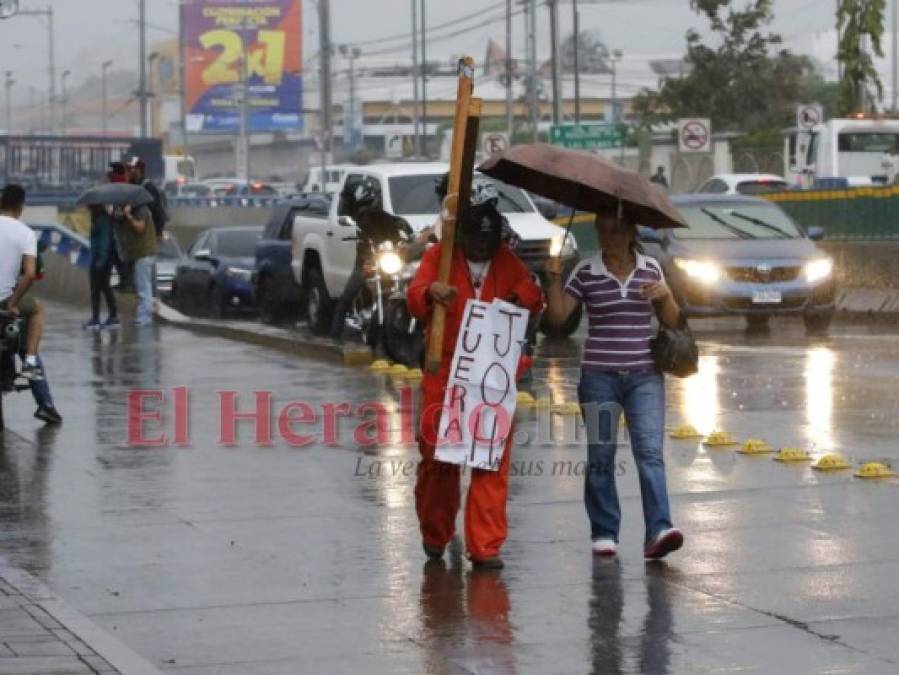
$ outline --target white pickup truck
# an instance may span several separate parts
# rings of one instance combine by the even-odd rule
[[[321,334],[327,330],[332,304],[342,291],[355,263],[356,245],[343,239],[355,235],[355,230],[340,223],[341,218],[348,215],[346,201],[340,197],[347,185],[351,189],[365,178],[374,178],[380,185],[384,210],[407,219],[416,232],[435,223],[440,207],[435,190],[437,182],[448,170],[448,165],[441,163],[398,163],[359,166],[347,171],[334,198],[328,216],[297,215],[292,229],[292,268],[294,277],[302,290],[305,304],[304,312],[313,331]],[[577,262],[578,254],[573,237],[564,238],[564,229],[543,217],[527,194],[520,189],[479,176],[477,180],[489,180],[496,183],[500,197],[498,207],[522,241],[515,251],[532,271],[542,276],[547,256],[561,252],[566,259],[566,268],[570,269]],[[565,327],[554,330],[554,334],[569,335],[575,331],[580,321],[579,313]]]

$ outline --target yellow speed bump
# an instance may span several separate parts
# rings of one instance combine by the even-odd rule
[[[779,452],[772,458],[776,461],[783,462],[800,462],[811,461],[811,457],[807,451],[803,449],[791,447],[787,447],[779,450]]]
[[[577,415],[581,413],[581,407],[579,403],[573,402],[566,402],[553,405],[552,410],[553,412],[564,415]]]
[[[540,398],[536,400],[535,407],[540,410],[551,410],[553,406],[552,402],[550,398]]]
[[[371,371],[380,373],[387,372],[390,368],[389,362],[383,359],[379,359],[372,362],[369,367]]]
[[[852,465],[848,462],[839,454],[831,453],[823,456],[816,462],[812,466],[813,469],[820,471],[833,471],[850,469]]]
[[[690,439],[698,439],[704,437],[693,425],[687,424],[683,424],[674,428],[669,435],[671,439],[681,439],[685,440]]]
[[[725,447],[739,444],[738,443],[729,432],[719,431],[713,431],[704,439],[704,445],[711,447]]]
[[[773,452],[773,448],[765,441],[760,439],[747,439],[738,450],[739,453],[744,454],[756,455],[757,454],[765,454]]]
[[[389,367],[387,373],[392,376],[405,376],[409,369],[405,365],[398,363],[396,363]]]
[[[519,391],[517,394],[517,406],[523,408],[531,408],[536,406],[536,401],[533,396],[533,395],[528,392],[524,391]]]
[[[420,380],[423,376],[423,371],[419,368],[411,368],[404,374],[404,378],[410,380]]]
[[[881,462],[869,462],[860,467],[854,474],[855,477],[868,479],[881,478],[886,478],[894,476],[895,474],[887,465]]]

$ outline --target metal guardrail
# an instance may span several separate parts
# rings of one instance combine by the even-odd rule
[[[245,207],[249,208],[270,207],[292,198],[277,196],[235,196],[213,197],[200,197],[180,196],[174,197],[168,196],[168,203],[170,207],[197,207],[201,208],[228,207]]]
[[[90,265],[90,244],[87,238],[60,224],[28,224],[37,233],[39,244],[45,244],[48,251],[67,258],[70,264],[80,269],[88,269]]]

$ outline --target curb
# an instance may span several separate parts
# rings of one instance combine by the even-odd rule
[[[342,346],[336,345],[329,339],[316,337],[293,330],[271,326],[256,322],[244,321],[219,321],[187,316],[160,301],[156,305],[155,315],[163,324],[200,333],[320,359],[350,365],[365,365],[372,362],[374,356],[368,346],[351,344]]]
[[[153,665],[96,624],[90,618],[69,605],[42,582],[23,570],[10,565],[4,556],[0,556],[0,580],[20,595],[32,606],[37,607],[72,634],[98,656],[120,673],[124,675],[161,675],[161,671]]]

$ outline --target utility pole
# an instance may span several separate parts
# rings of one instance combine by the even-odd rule
[[[346,45],[341,45],[339,49],[341,54],[349,61],[349,101],[344,123],[344,145],[354,150],[359,146],[359,140],[356,135],[357,131],[362,131],[356,128],[357,109],[355,67],[355,60],[361,56],[361,50],[357,47],[353,47]]]
[[[247,32],[247,19],[246,14],[243,19],[241,39],[242,45],[242,52],[240,68],[240,81],[239,85],[240,97],[240,117],[239,134],[236,157],[236,172],[239,178],[250,181],[250,166],[249,119],[249,60],[248,55],[250,42]]]
[[[68,123],[67,116],[68,95],[67,94],[67,80],[71,73],[71,72],[68,68],[61,73],[61,88],[62,94],[61,98],[62,108],[61,131],[62,135],[66,135]]]
[[[892,103],[891,107],[894,114],[899,112],[899,0],[892,0],[892,30],[891,34],[892,42]]]
[[[533,141],[537,143],[539,136],[539,101],[537,87],[537,57],[536,34],[536,0],[526,0],[527,38],[528,83],[528,95],[529,117]]]
[[[574,85],[575,124],[579,124],[581,116],[580,91],[579,54],[580,41],[578,0],[572,0],[573,14],[573,32],[574,36],[573,51]]]
[[[21,10],[17,13],[22,16],[43,16],[47,18],[49,59],[48,68],[49,90],[49,129],[51,134],[56,131],[56,105],[57,101],[56,90],[55,44],[54,21],[54,9],[49,5],[45,10]]]
[[[12,71],[7,70],[5,74],[4,84],[5,102],[5,113],[6,117],[5,122],[6,131],[7,135],[12,135],[13,125],[11,99],[11,90],[16,81],[12,76]]]
[[[108,60],[101,65],[101,86],[102,108],[102,133],[105,138],[108,132],[108,102],[107,79],[107,71],[112,65],[114,61]]]
[[[611,120],[613,124],[617,123],[619,118],[618,111],[617,82],[617,63],[622,59],[622,51],[617,49],[612,51],[612,58],[610,59],[612,71],[611,90],[612,119]]]
[[[179,79],[180,85],[179,89],[180,101],[180,118],[182,154],[186,157],[190,156],[188,145],[186,118],[187,120],[187,114],[186,75],[187,71],[185,43],[184,18],[185,5],[189,4],[190,0],[181,0],[178,4],[178,31],[179,49],[178,53],[179,65]]]
[[[414,144],[414,152],[416,157],[421,157],[421,135],[419,109],[420,101],[419,83],[418,32],[418,0],[411,0],[412,27],[413,47],[412,55],[413,63],[412,69],[413,87],[413,122]]]
[[[140,123],[140,133],[142,138],[146,138],[148,133],[147,122],[147,104],[148,94],[147,90],[146,31],[146,0],[139,0],[139,87],[138,91]]]
[[[427,109],[428,105],[427,100],[427,51],[426,44],[427,40],[426,25],[426,0],[421,0],[420,15],[421,61],[422,65],[421,70],[422,115],[421,113],[422,127],[422,156],[428,157],[428,116]]]
[[[563,103],[561,91],[559,42],[560,39],[559,32],[558,0],[547,0],[548,8],[550,15],[551,59],[552,83],[552,94],[553,98],[552,113],[553,124],[558,125],[562,122],[563,112],[562,107]]]
[[[332,131],[331,72],[331,56],[332,49],[330,37],[330,0],[318,0],[319,16],[320,51],[320,84],[322,133],[321,146],[321,189],[324,193],[327,180],[328,153],[331,149]]]
[[[507,0],[506,5],[506,42],[505,69],[507,81],[506,94],[506,123],[508,136],[510,146],[512,140],[514,123],[513,114],[513,69],[512,46],[512,0]]]

